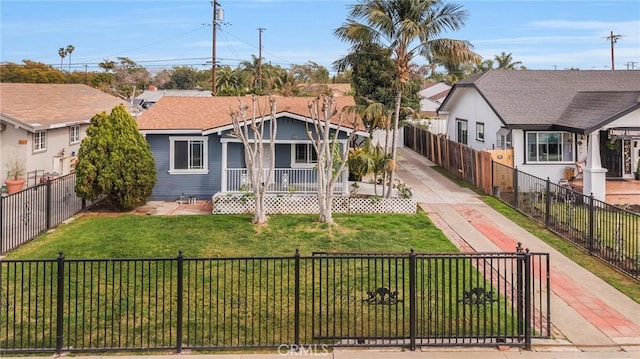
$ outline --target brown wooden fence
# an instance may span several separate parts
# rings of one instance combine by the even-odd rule
[[[457,178],[471,184],[477,189],[489,194],[492,194],[492,153],[489,151],[478,151],[460,143],[447,139],[442,136],[431,133],[424,129],[411,126],[405,126],[404,137],[405,146],[421,154]]]

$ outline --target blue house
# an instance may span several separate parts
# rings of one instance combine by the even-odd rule
[[[233,131],[231,112],[239,109],[239,97],[177,97],[165,96],[152,107],[137,118],[139,130],[146,137],[155,160],[158,180],[149,199],[171,201],[182,196],[194,196],[199,199],[206,199],[217,193],[232,193],[246,190],[248,184],[243,144],[229,133]],[[310,193],[316,191],[316,175],[315,165],[317,158],[311,142],[307,136],[307,130],[312,128],[309,105],[314,98],[292,97],[276,97],[276,118],[278,126],[275,142],[275,153],[271,154],[269,141],[264,141],[265,148],[263,158],[269,163],[271,155],[275,157],[275,170],[272,174],[271,183],[267,191],[271,193]],[[338,127],[340,112],[346,107],[355,105],[353,97],[342,96],[333,98],[337,112],[331,119],[333,129],[339,131],[338,138],[345,150],[348,146],[347,137],[354,130],[358,135],[367,136],[366,132],[355,129],[346,120]],[[334,187],[334,193],[348,193],[348,173],[344,170]],[[241,97],[241,101],[252,111],[251,97]],[[270,117],[265,117],[264,121],[270,121]]]

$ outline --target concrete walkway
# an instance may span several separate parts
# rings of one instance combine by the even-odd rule
[[[489,252],[500,251],[514,252],[518,242],[533,252],[550,252],[551,294],[551,319],[555,330],[555,338],[550,341],[535,341],[534,345],[540,348],[544,346],[569,347],[579,351],[607,348],[611,351],[635,351],[640,358],[640,304],[633,301],[588,271],[581,267],[488,206],[472,191],[458,186],[434,170],[435,164],[410,149],[399,149],[398,177],[412,188],[415,198],[437,226],[463,251]]]

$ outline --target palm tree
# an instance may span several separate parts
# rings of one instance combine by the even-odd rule
[[[244,94],[245,89],[241,77],[241,70],[235,70],[228,66],[223,66],[217,69],[216,86],[217,92],[223,95],[228,95],[226,96]]]
[[[260,59],[254,55],[251,55],[252,59],[250,62],[246,60],[241,62],[237,67],[243,72],[246,77],[248,81],[248,88],[254,88],[258,86],[258,82],[260,77],[259,71],[260,67]]]
[[[66,50],[65,48],[59,48],[58,53],[61,59],[60,71],[62,71],[63,60],[66,55],[67,55]]]
[[[69,56],[69,72],[71,72],[71,55],[72,53],[75,49],[73,45],[68,45],[65,50],[66,54],[70,55]]]
[[[513,61],[512,54],[510,53],[506,54],[505,52],[501,52],[500,56],[495,54],[494,59],[498,66],[497,68],[500,69],[510,70],[519,69],[523,69],[522,62],[520,61]]]
[[[395,66],[395,107],[393,119],[392,159],[394,163],[397,158],[396,139],[398,131],[402,92],[410,78],[410,63],[417,55],[428,56],[432,54],[438,58],[445,58],[461,62],[475,62],[479,60],[479,56],[471,50],[473,46],[467,41],[437,37],[445,31],[461,29],[467,14],[459,5],[445,3],[441,0],[424,1],[420,0],[361,0],[358,4],[349,6],[350,11],[346,22],[333,32],[337,37],[350,43],[355,47],[364,43],[374,43],[388,49],[392,54]],[[390,196],[396,171],[392,171],[386,196]]]
[[[103,69],[106,73],[115,69],[115,62],[111,60],[107,59],[103,60],[105,61],[99,63],[98,66]]]

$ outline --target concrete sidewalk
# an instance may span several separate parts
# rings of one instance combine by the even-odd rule
[[[640,356],[640,305],[621,293],[593,274],[578,265],[488,206],[473,191],[458,186],[434,170],[434,164],[415,152],[404,148],[399,150],[398,177],[412,188],[414,196],[433,221],[462,251],[491,252],[498,251],[513,252],[518,242],[533,252],[550,252],[551,298],[551,320],[555,330],[554,340],[533,342],[539,348],[546,346],[565,346],[570,343],[576,350],[584,350],[608,348],[610,352],[623,351],[636,351],[636,356]]]
[[[626,359],[637,358],[637,352],[627,352],[623,351],[611,352],[552,351],[554,352],[522,351],[515,350],[501,351],[488,349],[458,348],[451,348],[447,350],[438,349],[430,350],[403,351],[398,349],[345,350],[339,349],[332,352],[316,351],[304,351],[296,353],[288,353],[283,351],[279,354],[194,354],[154,355],[134,355],[74,356],[74,358],[91,359],[117,358],[122,359],[130,358],[163,359],[178,357],[182,359],[272,359],[308,357],[334,359],[423,359],[458,359],[462,357],[470,359],[601,359],[605,357],[609,359]],[[37,357],[15,357],[22,359],[31,358],[36,359],[44,356]]]

